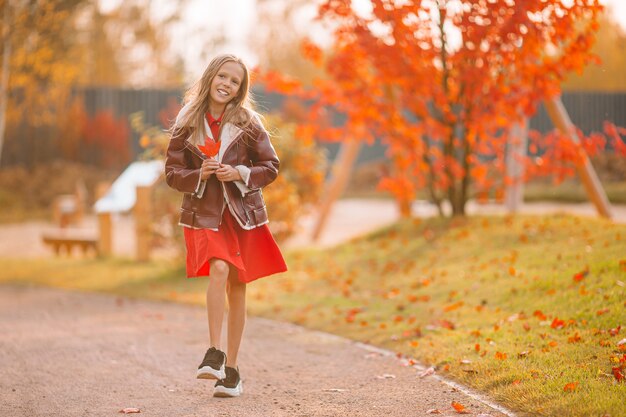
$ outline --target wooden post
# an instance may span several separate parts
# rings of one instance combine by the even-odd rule
[[[318,240],[327,220],[328,215],[334,203],[342,194],[348,182],[355,161],[358,155],[360,148],[360,142],[354,140],[343,143],[336,158],[332,168],[332,174],[326,185],[324,194],[318,210],[318,215],[313,228],[312,238],[314,241]]]
[[[136,256],[138,261],[148,261],[150,257],[151,235],[151,187],[147,186],[136,186],[136,201],[134,210],[136,237]]]
[[[528,131],[528,121],[525,116],[521,121],[514,123],[511,127],[510,138],[506,152],[506,176],[511,182],[505,186],[505,207],[509,213],[514,213],[518,212],[523,202],[524,182],[523,184],[524,168],[523,162],[519,159],[527,155]]]
[[[611,218],[611,207],[605,192],[589,159],[586,154],[583,154],[583,161],[576,166],[577,170],[589,197],[600,215],[607,218]],[[566,135],[576,144],[580,143],[576,130],[561,100],[560,95],[551,99],[545,101],[546,109],[553,123],[562,133]]]
[[[112,230],[111,213],[107,212],[98,213],[98,227],[99,231],[98,244],[98,254],[101,256],[110,256],[112,253]]]

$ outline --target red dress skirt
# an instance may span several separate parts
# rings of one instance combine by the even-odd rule
[[[222,222],[217,231],[209,229],[195,229],[184,226],[184,233],[187,251],[186,266],[187,277],[210,276],[210,259],[219,259],[227,262],[238,270],[238,279],[243,282],[250,282],[262,277],[286,271],[287,267],[282,255],[271,233],[267,224],[250,230],[243,229],[233,217],[227,207],[223,214]]]

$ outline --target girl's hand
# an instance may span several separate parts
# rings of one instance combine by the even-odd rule
[[[218,161],[212,158],[208,158],[203,161],[201,169],[201,179],[204,180],[208,179],[211,175],[215,173],[216,171],[220,166],[220,165]]]
[[[220,181],[226,182],[230,181],[243,180],[238,170],[233,167],[229,165],[221,165],[215,172],[216,178]]]

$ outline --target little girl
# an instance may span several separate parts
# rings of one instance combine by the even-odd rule
[[[249,72],[243,61],[232,55],[220,55],[212,60],[201,77],[185,94],[184,104],[172,128],[165,166],[166,181],[169,186],[184,193],[180,215],[180,223],[184,228],[187,253],[186,265],[187,277],[208,276],[207,303],[209,347],[197,371],[197,379],[217,379],[213,396],[232,397],[241,395],[243,388],[237,364],[237,357],[244,328],[246,314],[245,295],[247,282],[286,270],[286,264],[267,226],[268,217],[261,189],[276,179],[278,172],[279,160],[259,117],[251,108],[249,96]],[[225,354],[221,347],[221,335],[226,295],[229,303],[227,349]]]

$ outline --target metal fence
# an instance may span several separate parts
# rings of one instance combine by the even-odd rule
[[[144,119],[147,125],[160,125],[159,112],[167,107],[171,100],[181,103],[182,90],[144,89],[140,90],[117,88],[94,88],[77,89],[74,93],[83,96],[85,108],[91,116],[101,111],[112,111],[116,117],[128,119],[131,114],[140,111],[144,113]],[[609,93],[569,92],[562,95],[563,102],[573,121],[585,134],[595,131],[602,131],[604,121],[608,120],[619,126],[626,126],[626,93]],[[261,112],[279,111],[284,98],[275,94],[267,94],[262,91],[253,91]],[[385,146],[378,142],[362,148],[357,164],[384,158]],[[542,105],[530,122],[530,127],[541,132],[546,132],[554,128]],[[131,130],[131,144],[133,156],[140,152],[138,133]],[[329,158],[334,159],[338,149],[338,144],[324,144],[328,151]],[[40,142],[41,154],[53,151],[53,149],[45,149]],[[16,148],[10,157],[18,158],[20,154]],[[20,143],[22,138],[11,138],[11,142]],[[28,161],[13,160],[12,163],[20,164]]]

